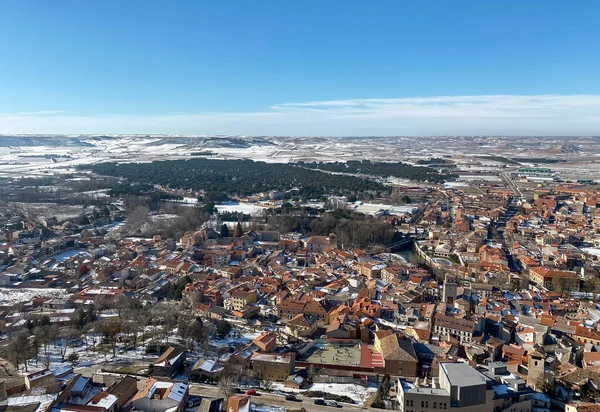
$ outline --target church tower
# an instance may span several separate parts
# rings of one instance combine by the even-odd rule
[[[446,274],[443,285],[443,302],[452,305],[457,297],[457,278],[453,275]]]
[[[335,248],[339,247],[338,246],[337,235],[334,233],[330,233],[328,236],[328,241],[329,245]]]
[[[534,350],[528,353],[528,366],[527,385],[537,391],[544,391],[544,355],[537,351]]]

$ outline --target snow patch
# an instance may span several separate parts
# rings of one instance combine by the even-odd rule
[[[71,295],[64,289],[51,289],[23,288],[19,289],[7,288],[0,288],[0,305],[11,305],[29,302],[36,298],[44,298],[55,299],[53,298],[66,299]]]

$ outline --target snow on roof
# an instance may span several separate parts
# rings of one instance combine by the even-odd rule
[[[72,388],[72,392],[76,392],[81,393],[89,383],[89,379],[82,376],[79,376],[76,382],[73,386]]]
[[[53,373],[56,375],[63,375],[67,373],[69,373],[73,371],[73,367],[69,365],[64,365],[66,366],[61,366],[53,369]]]
[[[183,383],[177,383],[162,381],[155,381],[150,389],[146,393],[142,393],[141,396],[152,399],[157,390],[165,390],[158,393],[162,392],[161,397],[166,395],[168,398],[180,403],[183,399],[186,393],[187,393],[188,385]]]
[[[168,397],[178,402],[182,402],[187,390],[187,385],[182,383],[174,383],[173,387],[169,393]]]
[[[92,399],[88,404],[88,406],[94,406],[101,407],[107,410],[111,408],[113,404],[117,402],[117,396],[103,392],[98,392]]]
[[[54,401],[57,397],[58,394],[44,394],[42,395],[33,395],[25,396],[11,397],[1,402],[0,401],[0,405],[14,406],[31,404],[39,402],[40,403],[44,403]]]
[[[215,360],[205,360],[199,369],[209,372],[213,372],[224,369],[223,368],[223,367],[217,364]]]
[[[31,373],[27,375],[29,381],[32,381],[46,377],[50,375],[52,375],[52,373],[50,370],[46,369],[44,370],[43,370]]]

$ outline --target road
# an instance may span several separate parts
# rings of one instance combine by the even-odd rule
[[[329,410],[334,411],[344,411],[355,412],[363,410],[371,410],[375,411],[375,409],[357,405],[352,405],[344,403],[339,403],[340,406],[336,408],[314,404],[314,399],[301,396],[296,393],[297,401],[287,401],[283,395],[279,395],[263,392],[257,390],[257,395],[252,397],[252,402],[254,403],[286,407],[289,411],[304,409],[309,412],[320,412]],[[190,395],[218,398],[223,397],[223,392],[218,387],[198,384],[190,384]]]
[[[513,180],[510,172],[500,172],[500,177],[504,180],[508,187],[512,190],[515,195],[521,198],[524,198],[523,194],[520,189],[517,183]]]

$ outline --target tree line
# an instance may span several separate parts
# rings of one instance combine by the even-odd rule
[[[341,209],[319,214],[314,214],[302,208],[291,208],[278,213],[272,212],[267,218],[267,225],[270,229],[282,232],[299,232],[308,236],[315,235],[321,235],[325,236],[332,232],[336,234],[340,243],[347,246],[370,247],[377,245],[388,245],[393,243],[398,236],[392,226],[384,220],[376,218],[372,216]]]
[[[455,180],[457,176],[447,173],[441,174],[435,169],[428,167],[414,166],[406,163],[398,162],[372,162],[368,160],[360,161],[337,162],[327,163],[299,163],[308,168],[340,173],[362,174],[371,176],[394,177],[418,181],[434,183],[443,183],[449,181]]]
[[[368,179],[324,173],[299,165],[261,162],[249,160],[188,159],[182,160],[157,161],[143,164],[131,163],[126,164],[108,163],[81,166],[81,169],[88,169],[99,175],[125,178],[130,182],[146,183],[152,185],[158,184],[179,189],[204,190],[209,198],[211,193],[244,196],[275,190],[284,190],[297,189],[299,197],[303,199],[319,198],[326,194],[343,195],[361,193],[389,193],[390,189],[382,184]]]

